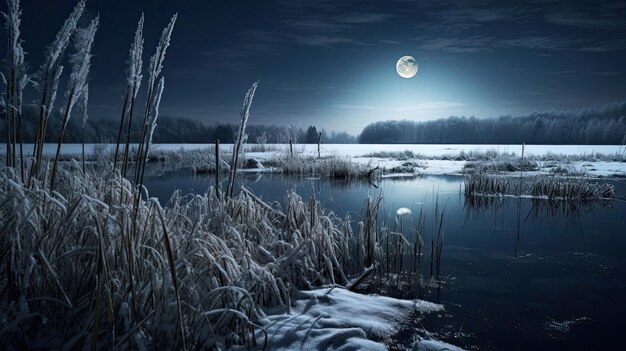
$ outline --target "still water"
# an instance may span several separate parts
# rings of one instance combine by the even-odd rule
[[[267,202],[282,202],[286,191],[293,188],[305,201],[313,195],[327,209],[342,217],[349,215],[358,222],[365,198],[381,193],[385,196],[378,225],[394,226],[396,210],[401,207],[411,208],[412,216],[404,220],[405,235],[411,236],[410,229],[416,226],[420,210],[424,210],[426,221],[425,242],[429,243],[435,231],[435,207],[444,212],[444,235],[439,288],[421,290],[419,298],[444,304],[446,311],[424,317],[417,316],[406,322],[393,339],[400,345],[410,344],[408,339],[427,330],[435,337],[467,349],[507,350],[602,349],[619,347],[622,343],[621,334],[626,328],[626,181],[615,182],[617,201],[574,205],[552,205],[526,199],[499,199],[478,203],[468,203],[462,193],[464,178],[456,176],[430,176],[401,180],[385,179],[373,185],[365,182],[339,183],[324,179],[285,178],[279,175],[257,175],[241,176],[238,181]],[[188,169],[149,177],[145,182],[151,196],[157,196],[163,204],[177,188],[184,193],[204,193],[215,181],[211,176],[194,177]]]

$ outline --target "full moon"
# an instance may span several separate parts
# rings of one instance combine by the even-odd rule
[[[410,56],[403,56],[397,61],[396,68],[397,72],[401,77],[406,78],[411,78],[417,74],[418,70],[418,65],[414,57]]]

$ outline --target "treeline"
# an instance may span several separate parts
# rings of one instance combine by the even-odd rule
[[[577,111],[546,112],[517,117],[506,116],[488,119],[480,119],[473,117],[451,117],[444,119],[420,122],[407,120],[397,121],[383,121],[370,124],[365,127],[359,137],[359,142],[365,144],[421,143],[464,144],[517,144],[521,143],[534,144],[624,144],[626,133],[626,102],[607,104],[599,109],[584,109]]]
[[[358,137],[342,132],[319,130],[314,126],[304,128],[294,125],[285,126],[267,125],[251,125],[247,127],[248,143],[288,143],[290,139],[295,143],[317,143],[321,131],[322,143],[333,144],[361,143],[368,144],[438,143],[447,144],[518,144],[523,142],[529,144],[624,144],[626,133],[626,101],[607,105],[599,109],[584,109],[577,111],[546,112],[517,117],[508,116],[486,119],[471,117],[455,117],[421,122],[405,120],[376,122],[366,126]],[[235,140],[235,124],[221,124],[207,125],[191,118],[161,116],[153,138],[155,143],[211,143],[217,138],[223,143],[231,143]],[[110,119],[88,119],[85,128],[85,142],[115,142],[120,120]],[[22,131],[24,143],[32,143],[35,138],[38,120],[38,108],[32,105],[23,107]],[[70,119],[64,139],[66,143],[80,143],[81,119]],[[61,128],[62,119],[56,111],[50,116],[46,142],[56,142]],[[140,119],[136,118],[131,134],[131,142],[139,141]],[[5,130],[5,118],[0,120],[0,132]],[[5,142],[5,133],[0,133],[0,142]]]
[[[207,125],[194,119],[179,117],[159,116],[153,139],[154,143],[212,143],[217,138],[223,143],[230,143],[234,141],[236,128],[234,124],[223,124]],[[270,125],[247,125],[248,143],[288,143],[290,139],[295,143],[318,143],[319,133],[315,126],[309,126],[307,130],[293,125],[285,127]],[[111,119],[97,119],[91,118],[86,121],[85,132],[85,143],[116,142],[119,125],[119,120]],[[23,143],[33,143],[36,137],[39,109],[33,105],[23,106],[22,119]],[[321,130],[323,143],[357,143],[356,137],[343,132],[338,132]],[[62,124],[62,118],[57,111],[50,115],[46,137],[46,142],[56,143]],[[64,143],[79,143],[81,136],[81,120],[77,118],[69,120],[64,139]],[[131,134],[131,142],[138,142],[140,135],[140,118],[135,118]],[[0,131],[4,131],[6,123],[4,117],[0,121]],[[0,142],[6,142],[6,133],[0,133]]]

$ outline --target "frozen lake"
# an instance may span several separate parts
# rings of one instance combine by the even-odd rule
[[[343,217],[349,214],[355,222],[360,219],[363,202],[368,196],[381,192],[385,197],[379,224],[392,226],[396,209],[400,207],[411,208],[413,215],[404,222],[404,228],[415,228],[420,209],[424,208],[427,225],[424,240],[429,246],[434,234],[433,220],[436,195],[440,210],[445,205],[443,250],[439,288],[433,286],[422,289],[417,295],[425,300],[442,303],[446,310],[426,317],[420,321],[413,319],[406,321],[393,339],[402,345],[423,327],[444,341],[469,349],[509,350],[610,349],[626,322],[626,306],[621,302],[626,294],[626,220],[623,215],[626,211],[626,185],[624,181],[614,182],[619,200],[609,203],[595,203],[576,207],[551,205],[526,199],[498,200],[481,205],[467,203],[462,193],[463,178],[458,176],[427,176],[408,180],[384,179],[375,187],[365,182],[339,183],[326,179],[287,178],[279,175],[259,174],[241,176],[239,182],[268,202],[282,202],[286,191],[293,188],[305,201],[313,195],[328,209]],[[184,193],[202,193],[215,183],[212,176],[194,177],[188,169],[149,177],[145,182],[152,196],[158,196],[163,204],[177,188]],[[428,270],[425,266],[421,273],[428,279]],[[411,230],[407,229],[403,233],[412,239]]]

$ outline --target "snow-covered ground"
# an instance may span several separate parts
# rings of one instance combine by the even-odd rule
[[[522,145],[474,144],[321,144],[321,155],[341,155],[354,157],[361,156],[372,152],[385,151],[389,152],[409,150],[417,154],[434,157],[457,154],[461,152],[484,151],[494,150],[500,153],[514,153],[521,156]],[[525,145],[525,155],[544,155],[549,153],[567,155],[593,154],[598,153],[606,154],[625,153],[625,147],[617,145]],[[172,151],[206,149],[214,144],[154,144],[153,149]],[[295,152],[317,155],[317,144],[298,144],[293,146]],[[81,154],[81,144],[63,144],[61,153],[68,154]],[[289,145],[281,144],[266,144],[267,149],[289,151]],[[44,154],[51,154],[55,152],[56,144],[49,143],[44,146]],[[24,154],[32,154],[33,144],[24,144]],[[232,144],[221,144],[220,148],[225,151],[232,150]],[[86,144],[86,151],[91,152],[97,144]],[[6,153],[6,144],[1,144],[0,153]],[[114,150],[116,144],[107,144],[107,150]],[[247,145],[247,149],[255,147],[255,145]]]
[[[343,156],[350,157],[356,162],[388,169],[401,166],[407,162],[413,162],[418,165],[414,170],[421,174],[460,174],[467,161],[458,159],[461,154],[492,152],[521,155],[522,145],[501,145],[417,144],[322,144],[320,148],[320,156]],[[539,162],[539,174],[548,173],[556,166],[561,166],[575,172],[584,172],[592,176],[604,177],[617,176],[622,177],[626,176],[626,148],[618,145],[524,145],[524,157],[534,157],[547,159]],[[259,145],[246,145],[246,155],[263,161],[282,153],[289,153],[289,145],[279,144],[269,144],[265,147],[271,151],[257,152]],[[154,144],[152,151],[185,151],[202,150],[213,146],[213,144]],[[377,152],[391,153],[408,151],[414,154],[416,158],[399,160],[392,157],[365,157],[366,155]],[[317,156],[317,144],[298,144],[293,146],[294,152],[306,156]],[[62,150],[63,154],[79,155],[81,151],[81,144],[64,144]],[[44,153],[50,155],[55,152],[55,144],[45,144]],[[103,150],[102,145],[86,144],[86,152],[90,153],[95,149]],[[232,150],[232,144],[221,144],[220,148],[225,152]],[[25,155],[32,153],[32,144],[24,145]],[[111,151],[115,149],[115,144],[107,144],[106,150]],[[585,161],[567,160],[565,156],[572,158],[581,158]],[[5,153],[6,145],[1,145],[0,155]],[[621,158],[622,162],[614,161]]]

